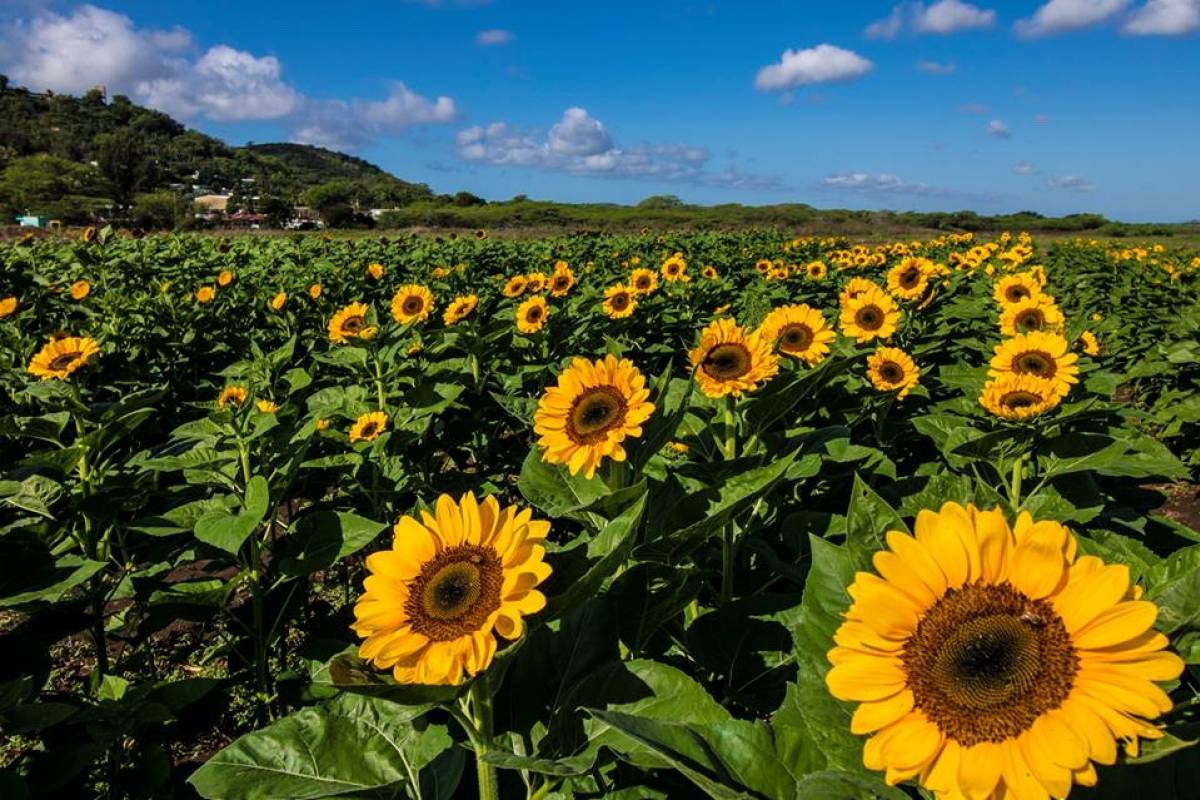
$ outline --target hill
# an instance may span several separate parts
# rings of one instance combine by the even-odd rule
[[[428,186],[403,181],[362,159],[317,147],[295,144],[258,144],[234,148],[208,135],[190,129],[164,113],[136,105],[122,94],[108,99],[99,88],[80,97],[36,92],[10,85],[6,77],[0,76],[0,212],[9,221],[13,214],[27,212],[50,215],[69,221],[85,221],[101,210],[117,216],[134,207],[141,195],[172,190],[176,192],[227,192],[263,205],[275,200],[291,205],[299,202],[306,191],[325,184],[351,182],[353,199],[363,206],[398,205],[433,196]]]

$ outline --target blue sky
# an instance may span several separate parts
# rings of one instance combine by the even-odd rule
[[[1093,211],[1132,221],[1200,218],[1200,160],[1195,143],[1200,125],[1200,0],[1053,0],[1049,2],[647,2],[564,3],[511,0],[418,0],[360,3],[133,2],[73,3],[0,0],[0,70],[32,88],[77,92],[99,82],[233,143],[295,139],[349,150],[406,179],[428,183],[437,191],[467,190],[495,200],[519,194],[568,201],[634,202],[650,194],[672,193],[692,202],[804,202],[825,208],[974,209],[987,213],[1031,209],[1050,214]]]

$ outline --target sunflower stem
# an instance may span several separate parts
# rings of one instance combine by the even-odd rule
[[[493,729],[493,718],[492,699],[490,682],[485,672],[473,682],[470,691],[472,720],[475,731],[473,742],[476,758],[478,790],[479,800],[499,800],[497,768],[485,760],[485,756],[492,749]]]
[[[626,475],[625,463],[610,459],[606,475],[606,483],[610,493],[614,493],[624,488]]]
[[[736,557],[734,524],[730,522],[722,530],[722,577],[720,599],[723,603],[731,600],[733,596],[733,575]],[[724,414],[725,432],[724,455],[727,460],[736,459],[737,451],[736,428],[736,398],[732,395],[726,395]]]
[[[1019,509],[1021,501],[1022,477],[1023,470],[1024,454],[1020,454],[1014,461],[1011,480],[1010,491],[1010,502],[1014,511]]]

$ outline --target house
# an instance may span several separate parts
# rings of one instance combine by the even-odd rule
[[[16,220],[20,227],[28,227],[41,229],[45,229],[49,227],[50,219],[48,216],[31,215],[16,216]]]
[[[231,195],[225,194],[204,194],[194,198],[193,202],[204,210],[204,212],[213,213],[226,213]]]

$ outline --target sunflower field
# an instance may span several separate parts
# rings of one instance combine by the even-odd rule
[[[1200,253],[1177,246],[947,234],[931,240],[864,244],[768,231],[505,238],[485,234],[362,239],[175,236],[136,238],[106,228],[75,241],[27,239],[0,245],[0,790],[4,798],[835,798],[1194,798],[1200,770],[1200,531],[1187,496],[1200,478]]]

